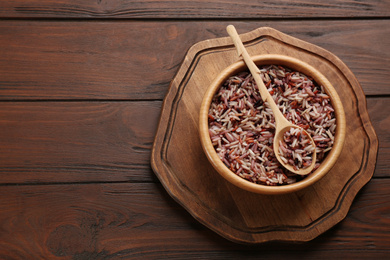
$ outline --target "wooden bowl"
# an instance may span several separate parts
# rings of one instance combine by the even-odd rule
[[[335,110],[336,122],[337,125],[333,147],[321,164],[319,168],[302,180],[292,184],[277,186],[269,186],[253,183],[238,176],[227,167],[225,165],[218,156],[212,144],[208,129],[208,112],[214,95],[225,81],[231,76],[235,75],[241,71],[247,70],[245,63],[241,61],[232,64],[220,73],[211,84],[204,95],[200,110],[199,126],[200,138],[202,147],[209,161],[218,173],[231,183],[245,190],[256,193],[273,195],[282,194],[298,191],[313,184],[322,178],[333,166],[337,160],[341,152],[345,137],[346,121],[343,106],[337,93],[330,82],[317,70],[311,66],[297,59],[291,57],[280,55],[273,55],[261,55],[252,57],[254,61],[258,66],[265,65],[281,65],[302,73],[313,78],[315,82],[323,86],[327,94],[330,96],[331,102]]]

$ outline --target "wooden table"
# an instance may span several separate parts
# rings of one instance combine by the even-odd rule
[[[302,258],[373,258],[382,259],[390,256],[390,115],[390,54],[390,1],[380,1],[246,1],[84,1],[80,0],[62,1],[0,1],[0,259],[49,259],[192,258],[210,259],[275,258],[293,259]],[[188,49],[194,44],[203,40],[227,36],[225,29],[228,24],[234,24],[240,32],[247,32],[262,26],[268,26],[326,49],[340,58],[351,70],[359,81],[366,95],[368,111],[379,140],[378,158],[373,178],[358,194],[347,216],[343,221],[310,242],[296,244],[273,242],[251,246],[236,244],[221,237],[195,220],[189,213],[171,198],[156,177],[150,166],[150,155],[164,97]]]

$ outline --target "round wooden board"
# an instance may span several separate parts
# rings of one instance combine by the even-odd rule
[[[286,55],[300,59],[315,67],[331,81],[337,91],[344,106],[347,120],[347,133],[343,150],[336,164],[326,176],[314,185],[298,192],[277,196],[254,194],[240,189],[226,181],[213,169],[203,152],[199,139],[198,124],[199,111],[203,96],[208,86],[218,73],[232,63],[238,60],[237,54],[232,42],[228,37],[203,41],[190,48],[179,70],[172,82],[163,104],[159,125],[153,146],[151,164],[155,173],[169,194],[200,222],[229,240],[241,243],[259,243],[269,241],[308,241],[318,236],[339,222],[345,217],[356,194],[371,178],[375,168],[378,146],[378,141],[367,112],[365,96],[356,78],[343,62],[331,53],[319,47],[284,34],[271,28],[260,28],[240,36],[251,55],[265,54],[269,53]]]

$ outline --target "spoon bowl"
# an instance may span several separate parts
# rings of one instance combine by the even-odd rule
[[[312,154],[312,158],[311,163],[308,167],[296,169],[294,166],[283,161],[282,157],[279,151],[280,145],[284,137],[285,133],[289,131],[293,128],[297,128],[301,130],[302,132],[306,134],[310,141],[310,143],[315,145],[314,141],[311,136],[307,131],[300,127],[289,122],[289,124],[287,124],[282,127],[280,126],[276,128],[276,131],[273,146],[275,153],[275,155],[279,162],[288,170],[296,174],[301,175],[306,175],[310,173],[314,169],[316,160],[316,155],[315,150]]]

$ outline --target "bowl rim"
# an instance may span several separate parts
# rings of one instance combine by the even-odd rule
[[[336,162],[342,150],[345,138],[346,122],[344,109],[341,101],[336,91],[333,86],[323,74],[313,67],[305,62],[289,56],[277,54],[266,54],[251,57],[257,65],[269,65],[274,64],[291,68],[313,78],[318,84],[323,86],[330,98],[335,111],[336,120],[337,124],[333,147],[318,169],[304,179],[292,184],[280,186],[269,186],[250,182],[238,176],[227,167],[218,156],[212,144],[208,129],[208,111],[213,97],[216,92],[224,81],[230,76],[247,69],[244,61],[240,60],[230,65],[217,75],[205,92],[200,109],[199,120],[199,132],[202,148],[209,161],[217,172],[229,182],[245,190],[256,193],[271,195],[291,193],[307,187],[313,184],[319,180],[329,172]]]

